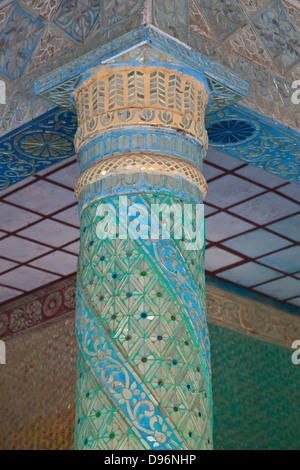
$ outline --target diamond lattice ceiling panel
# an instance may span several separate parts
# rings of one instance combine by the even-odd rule
[[[300,189],[298,185],[286,182],[282,179],[249,165],[243,164],[237,160],[215,151],[209,154],[204,167],[204,173],[207,177],[209,190],[206,202],[206,232],[207,244],[206,269],[209,274],[237,285],[243,286],[278,300],[297,306],[299,302],[300,285],[299,280],[300,262],[299,241],[300,207],[299,203]],[[245,183],[245,190],[238,192],[234,201],[234,188]],[[254,191],[245,198],[245,193],[251,182],[250,188],[257,187],[259,192]],[[233,189],[228,182],[239,180],[239,184],[234,184]],[[208,195],[215,187],[217,195]],[[220,170],[220,173],[214,173],[210,167]]]
[[[78,173],[76,160],[72,159],[66,162],[60,163],[1,192],[0,203],[1,221],[0,244],[0,303],[60,279],[76,271],[77,255],[79,248],[79,219],[77,209],[77,202],[75,198],[73,188]]]

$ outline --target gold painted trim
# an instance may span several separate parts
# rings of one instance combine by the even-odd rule
[[[90,77],[79,86],[73,93],[75,101],[77,100],[79,94],[86,91],[89,88],[96,82],[99,80],[105,80],[110,79],[111,75],[128,73],[135,72],[143,72],[149,75],[153,73],[153,72],[166,74],[169,76],[177,76],[188,82],[192,82],[203,95],[205,98],[205,105],[208,101],[208,96],[206,91],[203,85],[191,76],[178,71],[163,67],[156,68],[158,67],[146,66],[144,65],[139,67],[135,66],[125,67],[111,68],[103,66],[91,77]]]
[[[290,349],[294,340],[300,340],[300,315],[292,314],[263,302],[246,297],[228,290],[223,289],[207,283],[206,288],[207,310],[208,314],[207,318],[209,323],[238,332],[238,333],[258,339],[282,347]]]
[[[216,325],[265,342],[289,349],[294,340],[300,340],[300,315],[287,313],[286,311],[271,306],[263,302],[247,298],[234,292],[207,283],[206,288],[208,323]],[[1,339],[11,339],[17,335],[25,334],[38,326],[45,327],[50,323],[60,321],[61,315],[68,315],[75,310],[76,284],[76,275],[72,275],[62,281],[58,281],[53,285],[41,288],[33,294],[27,294],[18,299],[7,302],[0,308],[0,325],[2,329],[6,322],[10,325],[11,318],[18,318],[18,324],[23,326],[15,331],[9,327],[6,334],[0,335]],[[61,291],[68,306],[66,310],[62,309],[54,316],[44,315],[43,324],[36,315],[36,302],[41,302],[41,309],[48,295],[56,297]],[[37,321],[30,321],[33,317]]]
[[[137,127],[154,127],[162,129],[178,130],[191,136],[201,142],[207,150],[208,140],[204,122],[205,110],[208,100],[208,96],[202,84],[195,79],[182,73],[168,69],[141,66],[112,69],[103,68],[96,74],[81,85],[74,93],[74,97],[77,109],[78,127],[75,138],[75,147],[77,152],[83,144],[93,136],[115,129],[123,129]]]

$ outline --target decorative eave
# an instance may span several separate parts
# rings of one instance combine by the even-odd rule
[[[199,80],[208,92],[209,100],[207,113],[214,112],[226,106],[231,105],[247,95],[248,91],[248,84],[237,75],[203,57],[188,46],[160,31],[156,28],[143,26],[137,30],[129,33],[108,44],[86,54],[81,57],[36,81],[35,86],[35,93],[59,106],[74,110],[73,92],[82,82],[95,73],[98,67],[108,65],[112,68],[122,65],[131,66],[139,66],[143,63],[149,66],[172,68],[192,76]]]
[[[36,81],[35,86],[36,93],[41,97],[55,103],[55,107],[40,115],[35,113],[36,118],[31,120],[0,138],[0,153],[2,161],[2,171],[0,181],[0,191],[35,173],[66,158],[74,156],[73,140],[77,125],[73,101],[73,91],[99,67],[107,64],[111,67],[118,67],[122,62],[128,66],[144,64],[176,68],[196,77],[204,83],[210,98],[206,124],[208,131],[210,126],[218,126],[221,121],[242,121],[256,128],[250,137],[239,142],[226,144],[215,142],[210,138],[209,144],[230,155],[285,179],[300,184],[300,168],[299,161],[300,149],[299,134],[261,115],[240,106],[239,100],[247,94],[248,84],[235,74],[205,58],[186,45],[151,26],[143,26],[70,62]],[[46,135],[56,142],[55,150],[44,142]],[[41,103],[48,103],[42,99]]]
[[[206,117],[206,128],[208,132],[210,146],[252,165],[297,184],[300,184],[300,165],[299,161],[300,151],[300,143],[299,134],[267,118],[259,115],[235,103],[233,106],[225,107],[211,114]],[[230,131],[233,139],[225,143],[223,138],[218,139],[218,129],[222,129],[223,122],[229,128],[231,123],[243,123],[245,135],[240,139],[234,138],[235,130]],[[227,137],[229,132],[227,129]]]

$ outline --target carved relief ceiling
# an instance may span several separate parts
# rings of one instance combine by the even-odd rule
[[[5,106],[1,106],[0,125],[0,135],[4,135],[31,120],[52,109],[53,105],[35,95],[32,83],[42,74],[57,67],[110,40],[140,26],[142,22],[142,14],[143,0],[102,0],[29,0],[3,0],[0,4],[0,78],[5,82],[7,91],[7,101]],[[61,64],[56,64],[55,59],[61,60]]]
[[[126,0],[119,2],[115,0],[109,0],[102,2],[91,0],[79,0],[74,2],[67,0],[24,0],[11,2],[0,10],[0,72],[10,80],[18,79],[25,73],[31,72],[35,68],[40,67],[54,57],[64,52],[72,46],[84,41],[88,38],[96,35],[99,30],[111,25],[135,13],[141,9],[142,1]]]
[[[288,127],[299,130],[300,112],[291,101],[291,82],[300,78],[300,2],[293,0],[181,0],[181,8],[189,10],[189,26],[186,25],[186,17],[177,10],[177,2],[154,0],[154,25],[181,40],[190,44],[193,48],[216,62],[233,70],[250,83],[250,91],[248,97],[243,99],[240,104],[260,114],[279,122]]]
[[[286,1],[237,0],[216,2],[205,0],[192,0],[190,10],[190,25],[191,31],[202,36],[201,27],[201,22],[205,22],[207,30],[211,32],[210,38],[218,42],[222,42],[228,47],[232,47],[234,52],[252,61],[265,68],[284,74],[298,62],[300,58],[299,15],[299,11]]]

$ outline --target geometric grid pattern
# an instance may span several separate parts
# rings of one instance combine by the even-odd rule
[[[1,215],[0,238],[0,303],[55,281],[62,279],[72,273],[76,272],[77,256],[79,245],[79,227],[78,206],[74,194],[74,186],[78,177],[79,167],[74,158],[60,163],[13,186],[0,193],[0,209]]]

